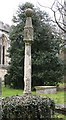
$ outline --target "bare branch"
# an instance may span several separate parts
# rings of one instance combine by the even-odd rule
[[[42,7],[50,9],[52,8],[47,6],[41,5],[38,1],[38,4]]]
[[[54,10],[54,16],[56,24],[57,22],[58,27],[66,33],[66,31],[59,23],[56,18],[56,15]]]
[[[51,10],[55,4],[55,2],[58,0],[54,0],[53,5],[52,3]]]
[[[66,33],[66,29],[63,27],[66,26],[65,22],[64,21],[64,16],[66,16],[66,14],[63,12],[66,11],[66,10],[65,6],[61,4],[58,0],[54,0],[54,1],[51,7],[41,5],[38,1],[38,4],[42,7],[47,8],[51,10],[54,14],[54,16],[55,22],[58,26],[63,32],[64,30],[64,33]],[[56,15],[57,12],[61,13],[60,14],[59,20],[57,20]],[[56,10],[53,10],[53,8],[56,2],[57,2],[57,5],[56,8],[57,6]],[[62,23],[60,22],[61,20],[62,17]],[[50,21],[53,21],[54,22],[53,20]]]

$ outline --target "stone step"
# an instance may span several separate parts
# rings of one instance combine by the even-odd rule
[[[66,104],[56,104],[55,107],[55,112],[65,115],[66,115]]]

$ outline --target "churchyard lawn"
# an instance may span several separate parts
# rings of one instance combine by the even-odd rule
[[[49,97],[54,100],[56,104],[64,104],[64,99],[66,103],[66,92],[62,91],[59,91],[55,94],[43,94],[39,96],[44,97]],[[16,95],[22,95],[23,94],[23,90],[11,89],[8,87],[4,87],[3,85],[2,90],[2,97],[6,97]],[[36,93],[34,92],[31,93],[34,95],[36,95]]]
[[[54,100],[56,104],[64,104],[64,99],[66,104],[66,92],[62,91],[59,91],[55,94],[50,94],[44,95],[44,94],[40,96],[43,97],[49,97]],[[17,95],[22,95],[23,94],[23,90],[11,89],[8,87],[4,87],[3,85],[2,90],[2,97],[7,97]],[[57,119],[62,118],[64,118],[61,120],[66,120],[66,116],[65,116],[61,114],[55,114],[55,118],[59,118]],[[32,92],[33,95],[36,95],[36,92]],[[62,85],[61,84],[61,86],[62,86]]]
[[[7,97],[17,95],[22,95],[23,94],[23,90],[15,89],[11,89],[13,88],[5,87],[3,84],[2,91],[2,97]]]

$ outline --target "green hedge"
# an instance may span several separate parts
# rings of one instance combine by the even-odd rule
[[[2,99],[2,120],[50,120],[54,112],[54,110],[55,106],[53,101],[51,99],[47,98],[42,98],[37,96],[29,95],[24,95],[22,96],[15,96],[9,97]]]

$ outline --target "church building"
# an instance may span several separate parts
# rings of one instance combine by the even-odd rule
[[[7,72],[7,67],[9,62],[8,53],[8,49],[10,46],[10,41],[9,36],[10,26],[8,24],[4,24],[4,23],[0,21],[0,77],[3,81],[4,80],[4,76]]]

